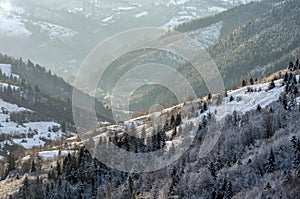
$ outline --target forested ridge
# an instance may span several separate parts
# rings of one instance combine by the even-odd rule
[[[283,91],[278,99],[265,107],[258,105],[256,109],[245,112],[234,111],[232,114],[226,115],[221,137],[217,144],[207,157],[202,158],[198,157],[200,149],[210,128],[219,112],[210,112],[199,124],[195,139],[190,147],[179,159],[169,166],[161,170],[148,173],[138,174],[122,172],[109,168],[93,157],[93,153],[80,144],[75,147],[73,152],[66,155],[60,155],[53,161],[43,161],[34,156],[26,163],[26,167],[16,163],[8,157],[9,178],[21,181],[22,185],[17,193],[9,198],[144,198],[175,198],[271,198],[275,197],[290,198],[295,198],[299,195],[300,169],[300,141],[298,125],[299,121],[300,107],[298,103],[300,82],[299,73],[300,68],[299,61],[289,63],[285,73],[279,72],[271,76],[272,80],[267,85],[267,90],[262,90],[258,80],[244,81],[245,96],[257,93],[272,93],[274,89],[282,88]],[[189,124],[181,129],[183,124],[182,115],[172,112],[168,113],[167,119],[163,126],[158,126],[153,131],[154,136],[141,139],[130,135],[138,131],[133,124],[129,125],[123,130],[108,133],[106,137],[100,137],[99,143],[89,140],[97,149],[97,144],[115,144],[125,150],[140,153],[161,149],[177,151],[174,147],[166,148],[167,143],[172,141],[177,135],[189,133],[189,129],[194,124]],[[213,106],[219,106],[219,100],[214,101],[215,96],[210,95],[187,117],[192,119],[208,111]],[[246,103],[242,96],[234,97],[230,92],[226,93],[221,103]],[[59,145],[60,151],[70,144]],[[118,157],[114,157],[110,161],[118,161]],[[42,169],[43,165],[48,165],[46,169]],[[143,135],[146,129],[141,129]]]
[[[72,93],[74,88],[62,78],[54,74],[53,75],[49,69],[48,71],[43,67],[37,64],[33,64],[29,59],[26,63],[22,58],[16,59],[7,55],[0,54],[0,63],[5,64],[11,64],[13,73],[20,75],[20,79],[15,79],[11,77],[2,76],[2,82],[9,81],[13,85],[21,86],[21,89],[13,91],[8,94],[3,93],[3,98],[9,102],[15,103],[15,104],[29,108],[46,117],[48,116],[52,118],[73,124],[72,112],[71,107]],[[96,110],[100,121],[101,120],[111,120],[111,112],[104,107],[100,101],[96,100]],[[20,92],[24,93],[24,95],[20,95]]]

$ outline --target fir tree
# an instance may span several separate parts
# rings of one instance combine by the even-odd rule
[[[253,85],[254,85],[254,81],[252,77],[250,79],[250,84]]]
[[[170,124],[170,126],[173,127],[175,126],[175,118],[173,114],[171,117]]]
[[[212,94],[210,92],[208,95],[208,100],[211,100],[212,98]]]
[[[203,107],[204,111],[207,111],[208,109],[207,103],[205,101]]]
[[[36,170],[35,162],[33,161],[32,160],[31,168],[31,172],[35,172]]]
[[[260,105],[257,106],[257,111],[260,112],[261,112],[261,108],[262,109]]]
[[[247,85],[247,81],[243,80],[242,83],[242,87],[245,87]]]
[[[181,124],[182,118],[181,120],[181,115],[179,112],[176,116],[175,125],[178,126]]]
[[[210,162],[209,168],[208,169],[213,177],[216,178],[216,171],[215,166],[213,162]]]
[[[273,150],[272,148],[267,158],[267,161],[266,168],[265,168],[267,173],[270,173],[274,171],[275,169],[275,156]]]

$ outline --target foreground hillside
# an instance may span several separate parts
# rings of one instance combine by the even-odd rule
[[[241,88],[223,93],[208,96],[196,100],[197,108],[191,110],[190,114],[186,115],[181,114],[182,103],[168,109],[127,121],[122,124],[104,127],[97,130],[94,135],[94,141],[86,140],[95,144],[95,153],[99,142],[108,144],[112,142],[127,151],[144,152],[163,149],[167,152],[171,150],[177,151],[183,135],[188,135],[192,133],[188,129],[194,126],[197,130],[195,139],[190,147],[179,159],[169,166],[160,170],[147,173],[138,174],[122,172],[109,168],[94,158],[90,152],[83,146],[84,140],[80,141],[75,138],[66,140],[64,144],[49,149],[41,149],[37,154],[30,154],[25,160],[20,157],[9,174],[0,184],[2,197],[21,198],[74,198],[269,198],[295,198],[299,195],[300,169],[300,141],[298,124],[300,116],[300,101],[298,89],[300,84],[299,70],[292,72],[285,70],[277,73],[263,80],[253,81]],[[206,142],[217,121],[221,122],[221,135],[216,144],[207,155],[203,157],[202,146],[206,146]],[[155,118],[165,118],[166,122],[161,127],[155,126]],[[118,161],[119,156],[115,156],[111,161]],[[16,186],[15,192],[11,190],[9,186]],[[142,133],[147,134],[146,138],[141,137]],[[8,162],[9,167],[13,162]]]

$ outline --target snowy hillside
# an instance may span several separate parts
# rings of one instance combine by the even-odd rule
[[[0,150],[8,150],[8,146],[19,145],[28,149],[37,146],[44,146],[47,141],[53,141],[62,139],[66,135],[61,130],[60,124],[53,122],[45,121],[20,123],[16,122],[11,119],[11,114],[27,114],[33,111],[23,107],[20,107],[14,104],[9,103],[3,100],[0,95]],[[0,68],[2,75],[3,75],[17,79],[19,79],[19,75],[12,73],[10,64],[0,64]],[[19,87],[6,83],[0,82],[0,89],[8,89],[8,87],[16,91],[20,89]]]
[[[25,194],[31,198],[41,194],[46,198],[71,196],[77,198],[77,196],[92,198],[100,193],[100,198],[159,198],[204,198],[212,198],[216,195],[220,198],[256,198],[253,196],[295,198],[299,195],[300,163],[299,111],[300,104],[299,89],[300,83],[299,70],[293,71],[283,70],[262,80],[256,80],[250,79],[249,83],[243,82],[245,86],[227,92],[217,93],[203,97],[191,102],[187,102],[164,109],[160,107],[154,108],[150,113],[113,125],[107,122],[100,122],[101,127],[97,131],[86,132],[87,140],[82,140],[82,136],[75,136],[53,145],[30,150],[18,156],[19,160],[15,163],[15,167],[8,170],[0,169],[0,174],[5,177],[0,181],[1,193],[5,197]],[[146,173],[139,173],[123,172],[111,167],[94,157],[97,151],[98,142],[109,147],[112,143],[125,150],[137,153],[146,153],[163,149],[162,153],[169,153],[180,154],[179,159],[159,170]],[[49,126],[56,123],[33,123],[28,122],[19,128],[26,133],[28,126],[39,129],[39,136],[44,136]],[[189,137],[195,132],[194,140],[183,153],[179,153],[187,135]],[[112,157],[108,154],[110,161],[122,166],[126,165],[126,161],[120,161],[120,154],[116,154]],[[210,142],[209,137],[216,135],[214,130],[219,125],[221,134],[214,143]],[[21,107],[1,102],[10,111],[19,111]],[[154,161],[158,164],[165,161],[165,157],[156,156]],[[10,165],[9,160],[14,156],[6,156],[5,161]],[[88,144],[95,144],[96,149],[83,145]],[[9,189],[12,185],[17,186],[16,190]],[[25,176],[28,176],[29,182],[39,183],[27,183]],[[18,142],[13,137],[10,142]],[[0,158],[4,159],[4,155],[0,152]],[[8,112],[4,111],[1,118]],[[190,104],[196,104],[193,109]],[[50,191],[47,187],[53,186]],[[10,120],[6,123],[12,124]]]
[[[19,75],[13,74],[11,70],[11,64],[0,64],[0,72],[1,70],[2,74],[6,74],[5,75],[10,77],[11,76],[15,78],[19,79]]]
[[[217,120],[220,121],[228,115],[232,115],[234,111],[239,114],[244,114],[251,111],[256,110],[258,106],[264,108],[277,101],[283,92],[285,87],[283,83],[283,79],[278,80],[274,81],[275,87],[270,89],[271,82],[259,83],[251,85],[227,92],[227,97],[224,97],[224,93],[221,93],[212,95],[212,99],[208,101],[207,97],[201,98],[192,103],[201,104],[200,107],[203,107],[203,103],[207,104],[207,110],[200,109],[195,111],[197,112],[194,115],[198,116],[183,121],[182,127],[191,122],[196,126],[205,118],[210,114],[214,114]],[[117,125],[107,126],[100,131],[102,137],[110,136],[109,132],[124,132],[125,129],[129,129],[133,125],[137,131],[140,138],[142,129],[146,127],[146,132],[151,133],[153,130],[153,123],[151,123],[155,121],[155,118],[161,118],[160,120],[167,119],[165,115],[172,112],[178,112],[183,106],[183,104],[180,104],[173,107],[171,107],[160,112],[151,113],[151,114],[132,119],[123,123],[125,124]],[[100,138],[98,135],[96,140]],[[168,133],[171,134],[171,131]]]
[[[65,133],[60,130],[60,124],[53,122],[31,122],[20,124],[10,120],[10,114],[19,112],[30,111],[28,109],[12,104],[5,102],[0,98],[0,105],[2,112],[0,112],[0,136],[6,136],[10,139],[0,141],[0,149],[5,147],[5,145],[16,145],[14,144],[20,145],[27,149],[31,148],[35,146],[43,146],[47,140],[59,140],[64,137]]]

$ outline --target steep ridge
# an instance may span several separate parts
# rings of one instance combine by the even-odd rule
[[[273,7],[271,11],[262,16],[255,19],[238,28],[228,36],[218,42],[208,50],[210,54],[222,72],[227,88],[229,88],[237,84],[237,82],[241,82],[241,76],[245,76],[255,68],[261,68],[268,65],[271,66],[277,61],[281,59],[290,53],[299,56],[296,51],[299,46],[300,41],[299,38],[299,14],[300,6],[298,1],[293,0],[289,0]],[[270,72],[275,72],[279,68],[274,68],[275,71],[272,71],[272,67],[265,69]]]
[[[185,33],[197,30],[211,25],[220,22],[224,23],[221,30],[220,39],[221,39],[227,36],[231,33],[238,27],[262,15],[271,10],[274,4],[281,2],[281,0],[264,0],[262,1],[255,1],[248,4],[244,4],[230,9],[226,11],[219,13],[215,15],[197,19],[186,22],[179,25],[174,28],[174,30]]]

